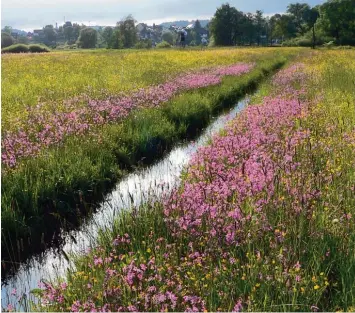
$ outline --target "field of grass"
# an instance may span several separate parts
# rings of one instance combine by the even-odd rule
[[[162,202],[154,202],[137,210],[123,212],[113,224],[113,230],[103,230],[97,246],[89,253],[76,259],[77,270],[68,274],[62,281],[43,282],[41,289],[34,292],[41,298],[41,306],[35,309],[49,311],[81,311],[88,310],[109,311],[355,311],[355,106],[355,51],[315,51],[282,70],[263,86],[251,105],[246,109],[207,146],[199,149],[184,174],[182,184]]]
[[[92,209],[86,203],[96,201],[131,166],[138,163],[143,157],[148,162],[160,155],[177,140],[185,137],[206,125],[213,113],[231,104],[250,90],[255,88],[267,74],[305,50],[299,49],[218,49],[201,51],[150,51],[146,52],[58,53],[47,55],[3,56],[2,165],[2,253],[10,257],[11,263],[19,260],[21,242],[35,242],[47,235],[51,236],[55,226],[62,226],[68,221],[78,218],[80,212]],[[36,96],[42,97],[41,103],[36,105]],[[89,86],[91,91],[83,90]]]

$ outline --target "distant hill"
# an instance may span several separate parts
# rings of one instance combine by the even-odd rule
[[[195,20],[187,21],[189,20],[181,20],[179,21],[166,22],[159,24],[162,26],[168,28],[173,25],[177,26],[178,27],[185,27],[195,22]],[[209,20],[199,20],[201,24],[202,27],[204,27],[211,21]]]

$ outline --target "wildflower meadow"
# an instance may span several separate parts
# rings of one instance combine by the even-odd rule
[[[114,312],[160,311],[193,312],[294,311],[333,311],[350,312],[355,310],[355,74],[355,50],[326,50],[280,49],[278,56],[273,49],[241,49],[244,59],[233,60],[237,50],[221,50],[211,53],[228,59],[194,68],[146,88],[95,100],[85,95],[63,101],[61,112],[50,110],[51,104],[34,105],[24,114],[31,122],[27,128],[9,128],[4,131],[2,151],[4,177],[10,177],[12,182],[19,181],[18,175],[40,167],[47,160],[67,150],[70,156],[58,158],[60,165],[76,160],[68,147],[77,147],[76,154],[90,151],[93,157],[84,159],[81,171],[88,169],[98,181],[101,174],[125,169],[112,166],[120,158],[131,164],[149,151],[149,144],[143,144],[142,133],[157,138],[167,146],[185,135],[191,125],[205,126],[213,113],[253,90],[248,106],[206,145],[198,149],[182,173],[181,182],[172,192],[151,198],[147,204],[122,211],[100,234],[95,243],[85,254],[70,255],[76,266],[64,276],[51,280],[41,280],[32,292],[28,307],[33,311]],[[15,211],[12,203],[15,187],[6,187],[8,205],[5,215],[10,223],[19,216],[30,223],[29,215]],[[14,289],[11,297],[16,300],[21,296]],[[16,304],[9,304],[6,311],[16,310]],[[85,181],[85,174],[73,172]],[[141,133],[133,135],[133,128],[137,128]],[[95,144],[101,148],[93,154]],[[69,186],[66,182],[56,188]],[[36,202],[32,210],[39,210]]]
[[[46,56],[3,56],[3,87],[2,168],[2,238],[2,250],[8,262],[16,263],[24,257],[25,245],[31,247],[33,242],[51,240],[56,230],[66,225],[72,225],[79,215],[78,210],[84,215],[93,210],[92,202],[98,201],[114,183],[142,159],[153,161],[157,155],[162,154],[175,142],[207,124],[213,113],[232,103],[251,89],[256,87],[264,77],[303,50],[292,48],[277,52],[265,49],[236,50],[220,49],[201,51],[159,51],[137,52],[68,53],[64,55],[68,62],[59,75],[69,75],[68,80],[58,78],[52,85],[53,96],[48,96],[41,83],[44,78],[50,78],[55,68],[47,66],[54,60],[61,65],[63,53]],[[100,81],[101,85],[90,84],[91,91],[79,87],[89,83],[85,71],[81,70],[82,62],[88,62],[93,72],[89,75],[94,82],[95,71],[108,73],[107,79]],[[28,80],[28,88],[37,92],[38,100],[30,93],[23,96],[20,101],[12,93],[15,85],[22,86],[24,79]],[[72,82],[73,94],[62,93],[70,89],[66,82],[79,77],[70,75],[74,66],[80,70],[80,82]],[[24,76],[12,79],[12,66],[21,66]],[[102,63],[111,59],[112,63]],[[25,106],[21,101],[27,101]]]

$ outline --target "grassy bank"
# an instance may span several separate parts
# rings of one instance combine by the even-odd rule
[[[254,100],[263,102],[249,107],[206,147],[199,150],[186,171],[182,185],[162,203],[153,203],[137,210],[127,210],[107,229],[102,231],[98,244],[87,255],[76,259],[77,271],[68,274],[65,281],[44,284],[41,292],[42,306],[38,310],[55,311],[111,310],[121,311],[353,311],[355,304],[354,204],[355,176],[355,137],[354,132],[355,118],[353,78],[355,73],[354,52],[317,52],[278,74],[270,83],[263,86],[262,91]]]
[[[259,60],[251,72],[238,77],[229,76],[224,78],[221,84],[190,91],[176,96],[170,101],[156,108],[143,109],[134,111],[120,123],[99,125],[94,133],[83,136],[71,136],[62,144],[43,151],[39,156],[25,160],[13,170],[8,170],[2,178],[2,252],[5,259],[10,262],[17,262],[27,255],[26,248],[42,250],[44,246],[32,243],[50,241],[59,227],[74,227],[82,217],[94,209],[94,203],[102,199],[102,195],[131,167],[142,162],[149,163],[162,154],[178,140],[192,135],[207,124],[213,113],[231,105],[246,93],[255,89],[265,76],[280,66],[299,50],[293,50],[292,52],[282,53],[278,56],[265,56]]]

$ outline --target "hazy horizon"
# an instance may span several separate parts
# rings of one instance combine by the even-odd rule
[[[35,0],[24,2],[21,0],[3,0],[1,7],[1,27],[8,25],[16,29],[30,30],[42,27],[49,24],[54,24],[62,25],[64,20],[93,26],[98,25],[108,26],[113,25],[124,17],[131,13],[138,22],[153,23],[159,24],[163,22],[181,20],[210,19],[214,14],[217,8],[227,1],[213,0],[208,2],[201,0],[191,0],[187,3],[175,0],[157,0],[153,2],[148,0],[103,0],[99,2],[95,0],[64,0],[54,3],[43,0]],[[278,12],[285,12],[288,4],[298,2],[298,1],[282,0],[251,0],[247,2],[240,0],[233,0],[228,2],[239,10],[245,12],[254,12],[257,10],[261,10],[268,15]],[[324,0],[311,0],[307,1],[300,1],[308,3],[313,6],[325,2]]]

